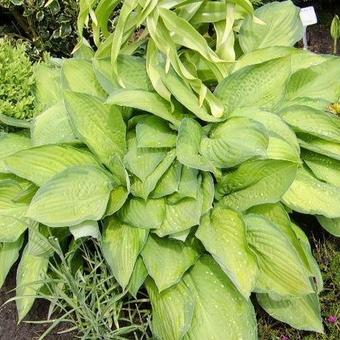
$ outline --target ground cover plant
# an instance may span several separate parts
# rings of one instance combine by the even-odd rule
[[[323,286],[321,274],[305,233],[289,216],[293,211],[316,216],[322,227],[335,236],[339,235],[340,207],[340,121],[338,115],[340,88],[340,61],[338,57],[312,54],[292,47],[303,35],[298,9],[290,1],[268,4],[255,10],[249,1],[104,1],[81,1],[78,22],[79,41],[72,59],[52,59],[35,67],[36,99],[41,110],[29,124],[30,130],[2,134],[0,138],[0,255],[5,265],[1,269],[2,281],[18,257],[27,229],[28,238],[20,260],[17,277],[17,306],[20,319],[24,318],[34,302],[35,292],[41,288],[53,253],[49,238],[65,239],[92,236],[99,240],[103,254],[116,280],[124,291],[135,296],[142,285],[146,288],[152,305],[152,333],[162,339],[257,339],[256,316],[249,296],[254,297],[265,311],[273,317],[298,329],[323,333],[318,296]],[[92,49],[82,37],[84,25],[91,25],[96,48]],[[112,13],[119,8],[113,31],[108,29]]]

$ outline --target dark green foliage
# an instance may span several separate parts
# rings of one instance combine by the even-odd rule
[[[76,25],[78,10],[77,0],[0,0],[0,8],[4,13],[5,19],[8,23],[15,22],[12,31],[19,31],[20,35],[28,40],[41,52],[46,51],[55,56],[69,56],[76,42]]]
[[[25,45],[20,43],[15,44],[7,39],[0,39],[0,114],[19,119],[24,119],[32,117],[35,111],[34,86],[35,80],[34,82],[33,69],[31,63],[25,52]]]

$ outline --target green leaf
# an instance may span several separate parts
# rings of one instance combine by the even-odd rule
[[[148,176],[152,174],[156,168],[164,158],[167,152],[168,151],[161,148],[139,148],[137,142],[136,137],[131,134],[128,138],[128,151],[124,158],[124,163],[127,169],[132,173],[137,176],[140,180],[144,182]]]
[[[63,62],[62,73],[62,80],[64,89],[73,91],[101,98],[107,97],[105,92],[97,80],[91,62],[83,59],[67,59]]]
[[[267,294],[257,294],[257,299],[261,307],[270,315],[274,318],[282,322],[284,322],[297,329],[302,330],[323,333],[323,327],[320,312],[320,305],[316,294],[310,294],[303,297],[273,299]]]
[[[208,137],[203,137],[200,146],[200,153],[217,167],[224,168],[228,168],[233,167],[249,159],[256,157],[263,157],[266,155],[266,151],[268,144],[268,136],[262,124],[246,118],[241,117],[239,118],[232,118],[223,123],[219,124],[213,128]],[[247,139],[247,143],[243,142]]]
[[[26,149],[31,147],[31,140],[27,137],[23,135],[19,134],[11,133],[1,133],[0,136],[0,173],[8,172],[4,163],[4,159],[8,156],[17,152],[18,151]]]
[[[156,186],[154,192],[153,190],[152,197],[154,198],[158,198],[170,195],[173,193],[178,191],[181,178],[182,167],[184,167],[177,161],[175,161],[168,169],[160,179]]]
[[[225,274],[210,256],[202,256],[196,263],[189,273],[185,275],[184,281],[189,288],[194,299],[195,307],[191,328],[183,339],[187,340],[202,339],[222,339],[246,339],[248,340],[257,339],[257,330],[255,313],[251,302],[246,300],[237,290]]]
[[[137,90],[152,91],[153,89],[150,81],[146,72],[145,59],[140,57],[125,55],[122,54],[118,56],[117,64],[118,72],[121,81],[125,88],[131,90]],[[117,77],[112,73],[112,66],[110,58],[103,59],[93,59],[93,67],[99,82],[108,94],[110,94],[115,90],[122,88]]]
[[[13,265],[17,260],[23,243],[23,237],[20,237],[17,241],[13,242],[4,243],[0,243],[0,260],[1,264],[0,275],[0,289],[4,283],[7,276],[10,270]]]
[[[311,108],[311,107],[299,105],[294,105],[280,111],[279,113],[283,120],[292,127],[295,131],[307,133],[323,139],[330,140],[330,141],[340,143],[340,128],[338,120],[335,116],[325,112]]]
[[[176,152],[178,160],[183,164],[189,167],[205,171],[217,172],[216,171],[215,167],[207,160],[202,156],[199,153],[201,141],[203,136],[203,132],[201,126],[193,119],[186,118],[183,119],[179,128],[176,147]]]
[[[235,110],[244,107],[260,108],[268,110],[275,109],[282,99],[285,93],[285,88],[290,75],[290,57],[284,57],[267,61],[260,64],[247,66],[237,71],[226,77],[223,81],[219,83],[215,91],[216,96],[221,99],[225,107],[226,113],[229,114]]]
[[[300,241],[298,238],[290,220],[289,216],[287,212],[281,203],[274,204],[266,204],[253,207],[248,210],[247,213],[251,213],[263,216],[278,228],[291,243],[295,248],[308,271],[310,268],[310,263],[309,258],[313,255],[306,253],[304,245],[302,246]],[[307,239],[308,246],[309,244]]]
[[[305,268],[296,250],[282,231],[267,219],[259,215],[253,214],[249,214],[244,217],[247,229],[247,237],[250,248],[256,255],[259,270],[256,285],[256,291],[263,293],[275,293],[284,296],[294,296],[305,295],[313,292],[309,277],[309,273]]]
[[[331,234],[337,237],[340,237],[340,218],[335,218],[331,219],[323,216],[317,216],[318,221],[324,229],[328,231]]]
[[[109,104],[113,104],[125,107],[125,106],[152,113],[156,116],[168,121],[174,125],[178,126],[182,117],[182,114],[176,110],[173,112],[169,103],[156,93],[142,90],[121,89],[113,92],[109,97],[106,102]]]
[[[276,114],[271,113],[267,111],[258,109],[250,108],[242,108],[244,109],[239,109],[233,112],[229,117],[245,117],[256,121],[260,123],[270,132],[274,133],[279,136],[286,141],[298,151],[299,151],[299,146],[298,141],[295,134],[291,128]]]
[[[61,101],[63,98],[63,93],[61,83],[61,68],[51,63],[35,63],[34,68],[34,76],[36,84],[35,89],[35,94],[37,103],[42,109],[46,109]]]
[[[121,113],[117,107],[110,105],[105,105],[98,99],[89,95],[81,93],[65,91],[65,104],[71,120],[72,126],[77,136],[88,146],[91,151],[95,153],[102,162],[109,167],[112,159],[114,155],[124,156],[126,148],[126,127],[122,117]]]
[[[46,145],[27,149],[18,152],[6,158],[5,163],[10,172],[15,174],[32,182],[39,186],[43,185],[55,175],[73,166],[92,165],[98,165],[98,163],[92,155],[92,154],[85,150],[73,147],[69,145]]]
[[[136,298],[139,290],[148,276],[148,273],[141,256],[139,256],[136,261],[130,280],[128,287],[129,293]]]
[[[233,67],[232,72],[234,72],[242,68],[247,66],[261,63],[270,60],[282,57],[289,56],[291,57],[291,67],[293,73],[302,68],[307,68],[325,61],[326,59],[324,55],[313,53],[309,51],[296,48],[281,46],[275,46],[273,47],[268,47],[256,49],[252,51],[241,56],[236,62]]]
[[[222,205],[240,211],[246,210],[253,206],[266,203],[275,203],[279,201],[283,195],[289,188],[295,178],[297,169],[297,165],[292,162],[277,160],[272,160],[257,160],[245,162],[237,169],[224,176],[216,187],[216,198],[221,200]]]
[[[136,179],[133,183],[131,187],[131,191],[134,196],[142,197],[145,201],[151,192],[153,191],[163,175],[169,168],[175,159],[176,157],[175,150],[170,150],[163,159],[151,174],[146,178],[144,182],[139,181],[141,180]]]
[[[157,287],[151,279],[146,280],[146,286],[152,307],[152,329],[154,334],[160,339],[175,340],[182,339],[185,334],[187,333],[190,328],[195,308],[195,303],[190,290],[184,282],[182,281],[176,285],[160,293],[158,291]]]
[[[118,213],[119,217],[122,222],[138,228],[152,229],[156,229],[160,227],[163,221],[165,213],[165,203],[163,199],[149,199],[145,201],[140,198],[130,198],[127,202]]]
[[[329,218],[335,218],[340,217],[340,188],[324,182],[319,181],[305,170],[299,168],[296,178],[289,189],[282,198],[283,203],[293,210],[303,213],[310,214],[322,215]]]
[[[34,118],[31,131],[32,143],[35,146],[50,144],[67,143],[74,143],[79,141],[75,136],[73,132],[69,121],[67,112],[65,106],[63,102],[58,102]]]
[[[287,90],[285,100],[291,100],[299,97],[320,98],[325,99],[331,102],[337,101],[340,93],[340,82],[339,77],[335,76],[339,70],[340,64],[339,58],[332,58],[318,65],[312,66],[307,69],[301,69],[292,75],[287,86]]]
[[[276,2],[267,4],[256,9],[253,16],[249,15],[246,17],[241,26],[239,36],[239,43],[244,53],[260,48],[275,46],[292,46],[303,37],[303,27],[299,15],[299,8],[294,5],[291,1],[285,1],[283,2]],[[254,16],[263,22],[262,24],[254,20]]]
[[[291,223],[291,227],[293,230],[302,248],[309,267],[313,276],[313,285],[316,292],[318,293],[322,292],[324,288],[323,283],[323,279],[322,274],[317,261],[316,260],[313,255],[311,246],[308,238],[301,228],[296,225],[297,224]]]
[[[126,201],[129,193],[127,189],[123,186],[119,186],[114,188],[111,192],[109,199],[108,205],[104,216],[108,216],[112,215],[121,209],[121,208]]]
[[[19,322],[25,317],[32,307],[39,290],[44,284],[45,275],[47,271],[49,259],[46,257],[35,256],[30,253],[27,245],[23,252],[17,271],[16,284],[16,298],[17,296],[16,304],[19,318]]]
[[[247,243],[245,225],[240,215],[232,210],[219,207],[216,207],[211,211],[210,216],[206,215],[202,218],[201,223],[195,235],[203,244],[205,248],[212,256],[243,296],[248,299],[252,290],[255,285],[255,280],[257,273],[257,264],[254,256],[249,249]]]
[[[137,144],[138,148],[170,148],[176,146],[176,133],[169,128],[169,124],[165,121],[154,116],[150,116],[136,125],[136,134]]]
[[[269,136],[269,141],[267,151],[267,157],[270,159],[283,160],[293,162],[299,164],[301,163],[299,150],[280,136],[275,133],[270,133]]]
[[[101,219],[105,212],[111,191],[114,186],[114,182],[105,171],[98,167],[90,166],[79,166],[67,169],[55,176],[41,187],[34,196],[27,213],[27,216],[48,226],[55,227],[73,226],[88,220],[97,220]]]
[[[133,227],[123,223],[115,217],[110,217],[105,223],[102,239],[102,250],[105,258],[114,276],[123,289],[127,286],[131,277],[137,259],[147,239],[148,234],[148,230]]]
[[[320,154],[308,151],[303,151],[302,156],[303,160],[312,171],[315,176],[319,179],[326,182],[336,186],[340,187],[340,160],[336,160]]]
[[[5,180],[0,182],[0,242],[15,242],[27,228],[31,221],[25,217],[26,212],[28,207],[28,204],[24,202],[15,202],[16,197],[21,194],[25,187],[20,185],[19,183],[13,180]]]
[[[161,237],[168,235],[177,233],[185,230],[191,227],[199,224],[202,210],[202,205],[203,197],[200,193],[197,199],[189,198],[185,198],[175,203],[167,202],[165,209],[165,218],[160,228],[155,231],[156,234]]]
[[[74,238],[76,240],[80,238],[87,237],[92,237],[98,239],[100,239],[101,236],[99,228],[98,223],[97,221],[85,221],[81,223],[70,227],[70,231]]]
[[[149,237],[141,254],[149,275],[152,277],[157,287],[159,292],[161,292],[181,281],[183,275],[195,262],[199,255],[199,254],[195,248],[180,241],[157,237],[157,236],[151,234]]]
[[[336,143],[315,137],[307,134],[302,134],[302,133],[298,135],[301,148],[312,151],[329,157],[340,161],[340,143]]]

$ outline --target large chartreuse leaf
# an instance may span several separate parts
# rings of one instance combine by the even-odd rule
[[[195,307],[195,303],[193,295],[185,283],[182,281],[176,285],[160,293],[158,291],[157,287],[151,278],[146,281],[146,286],[152,306],[152,330],[154,335],[161,339],[174,340],[182,339],[183,337],[188,331],[190,329]]]
[[[65,91],[65,103],[74,130],[77,136],[88,146],[90,150],[94,152],[104,164],[110,167],[114,155],[123,156],[126,149],[126,128],[120,110],[115,106],[103,104],[99,99],[89,95],[81,93]]]
[[[339,98],[340,92],[340,80],[337,76],[340,65],[340,58],[332,58],[318,65],[312,66],[307,69],[301,69],[292,75],[287,86],[286,99],[291,100],[300,97],[320,98],[325,99],[331,102],[335,102]]]
[[[313,292],[309,277],[309,272],[305,267],[297,251],[290,241],[281,230],[266,218],[256,214],[249,214],[244,217],[247,228],[247,237],[251,250],[255,253],[259,269],[256,284],[256,291],[266,293],[275,293],[284,296],[294,296],[305,295]]]
[[[299,149],[298,151],[295,147],[280,136],[275,133],[269,133],[269,141],[267,151],[267,156],[269,159],[284,160],[294,162],[299,164],[301,163]]]
[[[274,46],[292,46],[303,37],[303,27],[299,15],[299,8],[294,5],[291,1],[285,1],[283,2],[276,2],[267,4],[256,9],[254,13],[255,17],[261,20],[263,22],[255,21],[253,15],[248,15],[241,25],[239,36],[239,42],[242,49],[245,53],[260,48]]]
[[[216,198],[221,199],[221,203],[225,206],[236,210],[243,211],[248,209],[253,206],[266,203],[274,203],[278,202],[286,191],[288,190],[296,175],[297,167],[296,163],[286,161],[270,160],[257,160],[245,162],[237,169],[225,175],[216,186]]]
[[[153,89],[146,71],[145,58],[122,54],[118,56],[117,65],[118,72],[120,79],[120,81],[126,89],[152,91]],[[111,61],[108,57],[103,59],[93,59],[94,71],[99,82],[108,94],[112,93],[115,90],[121,88],[117,77],[113,74]]]
[[[20,177],[24,178],[40,186],[44,184],[55,175],[72,166],[91,165],[98,165],[98,163],[91,153],[83,149],[76,148],[69,145],[46,145],[27,149],[18,152],[6,158],[5,161],[6,166],[10,172],[15,174]]]
[[[12,180],[5,180],[0,182],[0,242],[15,242],[27,228],[30,223],[29,219],[25,217],[27,210],[28,206],[27,202],[21,202],[17,200],[21,195],[27,188],[27,184],[20,184],[19,182]]]
[[[257,299],[260,305],[266,312],[279,321],[284,322],[297,329],[316,332],[323,333],[323,327],[320,312],[320,305],[316,294],[309,294],[302,297],[298,297],[275,299],[271,298],[269,294],[257,294]]]
[[[255,314],[252,304],[241,295],[215,261],[209,256],[203,256],[198,260],[193,268],[184,276],[184,280],[194,298],[195,308],[191,326],[184,339],[188,340],[201,339],[223,339],[227,340],[242,339],[257,339],[257,331]]]
[[[291,126],[295,131],[307,133],[315,136],[321,138],[335,142],[340,143],[340,127],[338,118],[331,114],[318,110],[312,108],[307,106],[298,105],[294,105],[286,108],[280,111],[280,115],[285,122]]]
[[[105,92],[97,80],[92,64],[90,61],[82,59],[72,59],[68,59],[63,63],[62,72],[62,80],[64,89],[67,89],[72,91],[79,92],[93,96],[100,97],[107,97]]]
[[[138,228],[155,229],[160,227],[163,221],[165,214],[165,203],[164,199],[152,199],[144,200],[140,198],[130,198],[127,202],[118,213],[119,216],[122,222]]]
[[[294,210],[302,213],[322,215],[329,218],[335,218],[340,217],[340,187],[339,187],[320,181],[314,177],[304,169],[299,169],[296,177],[290,188],[284,195],[282,199],[285,205]]]
[[[334,185],[340,187],[340,161],[320,154],[308,151],[303,151],[302,156],[303,160],[312,171],[315,176],[319,179]]]
[[[203,131],[199,123],[194,120],[189,118],[183,119],[179,128],[176,147],[176,152],[178,160],[183,164],[189,167],[201,170],[206,171],[216,172],[216,169],[211,162],[199,154],[201,141],[203,136]]]
[[[253,207],[248,210],[247,213],[252,213],[263,216],[267,219],[273,224],[287,237],[298,253],[306,268],[309,269],[310,267],[309,255],[306,256],[304,248],[301,244],[292,226],[289,216],[287,212],[281,203],[274,204],[266,204]]]
[[[133,174],[137,176],[140,180],[144,182],[147,177],[151,175],[159,164],[164,158],[167,152],[168,151],[161,148],[142,148],[138,147],[137,140],[133,134],[128,134],[128,150],[124,158],[124,163],[127,169]]]
[[[55,176],[47,182],[38,190],[33,199],[27,213],[28,217],[52,227],[60,227],[76,225],[84,221],[101,219],[105,212],[111,191],[115,185],[112,178],[105,171],[98,167],[92,166],[76,166],[65,170]]]
[[[298,135],[301,148],[315,152],[340,161],[340,143],[337,143],[327,140],[316,137],[309,134],[299,133]]]
[[[105,214],[105,216],[109,216],[115,213],[119,210],[120,210],[123,205],[127,199],[129,192],[125,187],[120,185],[116,187],[112,190],[110,195],[109,200]]]
[[[34,73],[36,85],[35,88],[35,94],[37,103],[41,109],[45,109],[61,101],[63,97],[63,94],[61,84],[61,69],[59,65],[55,65],[48,63],[36,63],[34,66]]]
[[[145,243],[148,235],[148,230],[133,227],[123,223],[117,217],[111,217],[106,221],[102,238],[102,248],[104,256],[111,269],[113,274],[121,286],[125,288],[128,284],[134,268],[137,258]]]
[[[268,137],[265,129],[261,123],[245,118],[242,117],[229,119],[225,122],[218,125],[211,131],[208,137],[203,137],[200,146],[200,153],[217,167],[222,168],[226,168],[233,167],[249,159],[256,157],[265,157],[268,144]]]
[[[141,286],[142,286],[148,275],[148,273],[142,258],[143,257],[139,256],[136,261],[128,286],[129,293],[136,298],[138,292]]]
[[[291,47],[279,46],[275,46],[271,47],[268,47],[256,49],[250,52],[243,55],[237,60],[232,69],[232,73],[246,66],[251,65],[257,64],[273,59],[286,56],[291,56],[291,66],[292,72],[296,72],[298,70],[302,68],[307,68],[325,61],[326,57],[323,55],[312,53],[309,51]]]
[[[184,274],[195,262],[199,255],[198,251],[193,246],[188,243],[184,243],[176,240],[164,238],[160,238],[155,235],[150,235],[141,254],[149,275],[152,277],[157,287],[159,292],[163,291],[168,288],[179,282]]]
[[[176,141],[177,137],[175,131],[171,130],[168,123],[166,121],[154,116],[150,116],[136,125],[136,134],[137,144],[139,148],[167,148],[176,146]]]
[[[31,147],[31,142],[30,138],[20,134],[10,133],[0,133],[0,173],[7,172],[6,167],[4,163],[4,159],[8,156],[17,152],[18,151],[26,149]]]
[[[219,83],[215,91],[216,96],[221,99],[225,107],[226,114],[229,114],[235,110],[244,107],[261,108],[269,110],[276,108],[278,104],[284,96],[286,84],[290,75],[290,57],[284,57],[271,60],[260,64],[247,66],[237,71],[226,77],[223,81]]]
[[[116,90],[111,94],[107,100],[107,103],[125,107],[130,107],[152,113],[157,116],[177,126],[180,124],[180,120],[184,117],[178,110],[173,111],[171,106],[169,102],[165,100],[155,92],[141,90],[119,89],[121,90]]]
[[[249,249],[247,243],[245,225],[240,215],[233,210],[217,207],[211,211],[210,216],[206,215],[202,218],[201,223],[195,235],[203,244],[205,248],[214,258],[233,283],[245,298],[248,298],[255,285],[255,280],[257,273],[257,264],[254,256]]]
[[[340,237],[340,218],[335,218],[331,219],[323,216],[317,216],[318,221],[325,230],[326,230],[333,235],[337,237]]]
[[[167,235],[174,234],[181,232],[191,227],[199,224],[200,219],[202,211],[203,197],[202,193],[200,191],[197,198],[184,198],[180,200],[175,202],[171,202],[172,195],[169,197],[165,209],[165,217],[161,226],[155,231],[158,236],[162,237]],[[176,194],[172,194],[177,196]]]
[[[23,252],[17,271],[16,284],[16,298],[17,296],[16,304],[18,312],[19,320],[20,321],[25,317],[32,307],[39,290],[43,286],[45,277],[44,277],[47,271],[49,261],[48,257],[39,256],[35,256],[31,254],[29,250],[29,246],[27,245]]]
[[[150,194],[156,187],[157,184],[169,168],[175,159],[176,158],[176,154],[175,150],[170,150],[163,159],[149,176],[147,176],[143,183],[139,178],[135,177],[131,186],[131,191],[134,196],[140,197],[146,200]]]
[[[65,106],[63,102],[58,102],[34,118],[32,125],[31,133],[32,143],[35,146],[50,144],[66,143],[75,142],[80,142],[75,136],[72,129],[69,121],[67,112]]]
[[[166,196],[178,191],[181,178],[182,168],[183,166],[177,161],[172,164],[160,179],[156,186],[154,192],[153,190],[152,196],[153,198],[157,198]]]
[[[308,238],[302,229],[295,224],[296,223],[291,223],[291,227],[293,230],[299,242],[304,253],[306,259],[308,263],[308,265],[313,276],[313,285],[316,292],[319,293],[323,290],[323,279],[321,271],[317,262],[313,255],[311,246]]]
[[[6,277],[10,270],[13,264],[17,261],[23,242],[23,237],[20,237],[17,241],[13,242],[0,243],[0,261],[1,265],[0,270],[0,288],[1,288],[5,281]]]
[[[250,108],[242,108],[244,109],[239,109],[235,111],[231,114],[231,117],[246,117],[250,119],[254,120],[262,124],[269,132],[274,133],[279,136],[291,145],[299,152],[299,146],[298,141],[295,134],[291,128],[276,114],[271,113],[267,111],[258,109]]]

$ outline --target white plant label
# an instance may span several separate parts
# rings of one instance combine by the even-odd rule
[[[317,19],[315,11],[313,6],[308,6],[310,7],[301,8],[300,11],[300,18],[302,22],[303,26],[305,26],[306,27],[317,23]]]

